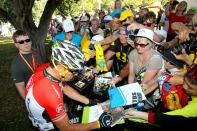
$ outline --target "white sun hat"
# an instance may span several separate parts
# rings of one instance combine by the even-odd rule
[[[75,31],[74,30],[74,25],[71,19],[70,21],[68,18],[68,20],[64,20],[63,23],[63,28],[65,32]]]
[[[143,37],[148,39],[154,43],[152,44],[161,45],[159,43],[153,40],[154,32],[152,30],[144,28],[141,28],[141,30],[140,28],[137,34],[138,35],[131,35],[133,34],[129,35],[129,37],[132,41],[133,39],[134,38],[139,37]]]

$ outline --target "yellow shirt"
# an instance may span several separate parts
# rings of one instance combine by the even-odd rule
[[[186,117],[197,117],[197,96],[192,96],[192,101],[189,101],[188,105],[187,105],[183,108],[176,110],[164,113],[164,114],[173,115],[178,115]]]
[[[191,53],[189,56],[190,56],[191,59],[193,61],[194,60],[194,64],[197,64],[197,58],[195,58],[195,54],[194,53]],[[196,55],[197,55],[197,54]],[[194,59],[195,59],[195,60]]]

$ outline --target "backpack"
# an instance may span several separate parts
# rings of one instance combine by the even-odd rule
[[[189,98],[185,93],[183,87],[182,83],[181,85],[172,85],[167,81],[172,77],[173,77],[170,73],[166,71],[167,72],[162,72],[162,75],[164,79],[165,77],[163,84],[162,82],[161,91],[161,97],[165,108],[170,110],[174,110],[182,108],[187,105]]]

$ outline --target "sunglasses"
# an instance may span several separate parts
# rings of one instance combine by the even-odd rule
[[[150,27],[152,26],[152,23],[151,23],[142,24],[145,26]]]
[[[70,31],[65,33],[69,34],[67,33],[73,33],[73,31]]]
[[[141,44],[135,43],[134,44],[135,47],[140,46],[141,48],[145,48],[148,44],[149,43],[145,44]]]
[[[27,40],[22,40],[15,43],[24,44],[25,41],[27,43],[31,41],[30,39],[25,39]]]
[[[110,23],[110,21],[102,21],[105,23]]]
[[[89,22],[87,21],[81,21],[79,22],[85,23]]]

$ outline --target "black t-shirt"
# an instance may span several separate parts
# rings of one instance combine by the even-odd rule
[[[128,61],[128,57],[129,53],[133,50],[133,47],[128,44],[129,45],[124,46],[122,45],[119,39],[118,39],[112,43],[110,47],[110,50],[113,52],[115,52],[115,58],[118,65],[119,70],[122,70],[125,65],[126,65]],[[117,72],[119,72],[118,70]]]
[[[13,60],[11,66],[11,68],[12,78],[15,83],[23,82],[24,80],[25,84],[26,85],[29,79],[33,73],[26,63],[23,60],[19,54],[17,54]],[[33,65],[32,62],[32,53],[28,54],[23,54],[23,56],[28,63],[32,66]],[[41,60],[41,59],[39,55],[38,54],[34,54],[35,58],[34,56],[36,63],[36,67],[38,67],[41,63],[42,65]]]

